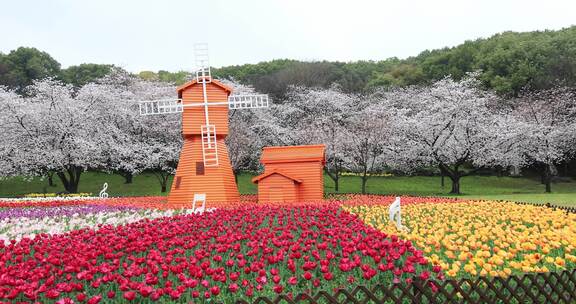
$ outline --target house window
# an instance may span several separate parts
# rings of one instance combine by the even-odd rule
[[[177,177],[176,178],[175,185],[175,189],[179,189],[181,184],[181,177],[179,176]]]
[[[204,175],[205,173],[205,171],[204,162],[196,162],[196,175]]]

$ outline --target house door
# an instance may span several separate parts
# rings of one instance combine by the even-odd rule
[[[269,201],[274,202],[284,202],[284,195],[283,188],[281,187],[270,187],[269,190]]]

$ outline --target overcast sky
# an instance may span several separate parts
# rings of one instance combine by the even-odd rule
[[[36,0],[0,0],[0,52],[6,53],[20,46],[30,46],[48,52],[65,67],[82,63],[102,63],[115,64],[133,72],[144,70],[189,70],[193,68],[193,44],[199,42],[209,43],[211,66],[217,66],[253,63],[280,58],[307,60],[336,60],[340,61],[379,60],[394,56],[402,58],[415,55],[424,50],[456,45],[468,40],[484,37],[503,31],[525,31],[563,28],[576,24],[576,0],[476,0],[385,0],[375,1],[353,0],[344,1],[294,0],[222,0],[140,1],[117,0]]]

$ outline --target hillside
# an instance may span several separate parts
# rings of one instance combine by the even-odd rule
[[[457,79],[463,76],[466,72],[482,70],[482,79],[486,87],[493,89],[504,95],[516,95],[523,87],[542,88],[548,87],[559,81],[567,85],[574,85],[576,81],[576,25],[559,31],[506,32],[494,35],[492,37],[468,41],[454,47],[423,51],[417,56],[404,59],[392,58],[380,61],[334,62],[326,61],[308,62],[286,59],[281,59],[255,64],[236,65],[212,69],[216,77],[232,77],[241,82],[253,85],[257,90],[268,93],[275,97],[282,97],[288,85],[320,86],[325,87],[335,83],[348,92],[360,92],[377,86],[400,86],[426,83],[450,75]],[[7,54],[0,53],[0,84],[21,90],[33,80],[50,76],[59,78],[77,86],[100,77],[108,72],[112,65],[83,64],[62,69],[57,61],[48,54],[33,48],[22,47]],[[138,74],[143,78],[166,81],[180,84],[186,80],[187,72],[143,71]]]
[[[363,61],[346,63],[338,62],[302,62],[290,60],[278,60],[253,64],[225,67],[215,70],[214,74],[224,77],[233,77],[240,81],[252,84],[259,90],[274,94],[281,94],[286,85],[295,84],[314,86],[325,86],[334,82],[339,84],[345,91],[360,91],[379,86],[400,86],[426,83],[450,75],[459,80],[468,71],[483,70],[482,79],[485,85],[501,94],[515,94],[524,87],[528,85],[534,88],[546,88],[558,81],[573,86],[576,82],[576,26],[557,31],[513,32],[505,32],[488,38],[465,42],[455,47],[424,51],[417,56],[405,59],[391,58],[381,61]]]

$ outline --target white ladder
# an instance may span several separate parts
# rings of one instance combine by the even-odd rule
[[[196,68],[196,79],[198,83],[210,83],[212,79],[211,74],[209,62],[208,45],[204,43],[198,43],[194,45],[194,53]]]
[[[201,131],[202,147],[204,166],[207,167],[214,167],[218,166],[218,155],[217,151],[216,130],[215,125],[201,125]]]

